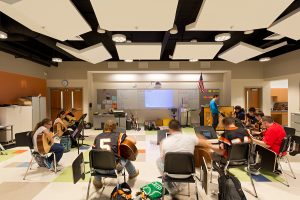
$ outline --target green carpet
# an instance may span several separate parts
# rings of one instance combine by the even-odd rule
[[[3,152],[7,154],[8,155],[4,155],[0,154],[0,162],[6,161],[7,160],[13,157],[22,153],[26,152],[28,150],[6,150]]]
[[[72,166],[69,166],[64,168],[62,173],[55,179],[54,178],[54,182],[73,182],[73,177]],[[89,151],[85,151],[83,154],[85,163],[86,162],[89,161]],[[88,182],[90,175],[90,173],[86,174],[85,180],[79,180],[82,182]],[[85,170],[86,172],[90,171],[90,169],[89,164],[85,164]]]
[[[273,173],[261,170],[260,171],[260,175],[256,176],[253,176],[253,179],[257,182],[284,182],[284,179],[280,176]],[[250,182],[250,179],[247,173],[244,169],[245,168],[233,168],[229,169],[229,172],[236,176],[241,182]],[[268,181],[265,180],[267,179]]]

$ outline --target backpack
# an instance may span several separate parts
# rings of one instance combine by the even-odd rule
[[[222,174],[221,173],[219,179],[218,177],[219,189],[218,200],[246,200],[246,197],[241,187],[241,183],[240,182],[235,176],[227,174],[228,175]]]
[[[118,184],[113,190],[111,194],[111,198],[109,199],[114,200],[133,200],[131,193],[132,191],[129,185],[125,182],[121,183],[123,184]]]

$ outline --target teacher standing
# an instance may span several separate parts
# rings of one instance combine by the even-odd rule
[[[214,95],[211,101],[210,102],[210,111],[212,115],[213,120],[212,125],[212,126],[214,129],[215,131],[217,126],[218,126],[219,120],[219,111],[218,106],[216,102],[217,99],[218,101],[219,95]]]

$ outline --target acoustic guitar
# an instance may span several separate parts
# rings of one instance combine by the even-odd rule
[[[121,157],[125,158],[126,159],[131,161],[135,161],[137,157],[138,153],[138,151],[134,143],[131,141],[127,139],[125,139],[120,145],[120,153]]]
[[[54,142],[49,141],[48,136],[47,138],[46,134],[39,134],[37,137],[37,148],[39,153],[43,154],[47,154],[50,150],[50,149]]]

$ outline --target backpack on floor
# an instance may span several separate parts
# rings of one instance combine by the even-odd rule
[[[138,192],[137,195],[140,199],[144,200],[148,199],[153,200],[160,199],[162,196],[163,189],[162,187],[162,183],[157,181],[156,181],[141,187],[141,192]],[[166,191],[165,189],[166,193],[168,193],[167,189]]]
[[[111,200],[133,200],[132,195],[132,191],[129,185],[125,182],[121,183],[123,184],[118,184],[113,190],[111,194]]]
[[[228,175],[222,174],[220,174],[220,176],[218,179],[219,186],[219,190],[218,199],[221,200],[246,200],[246,197],[242,189],[240,181],[234,176],[232,175],[226,174]]]

